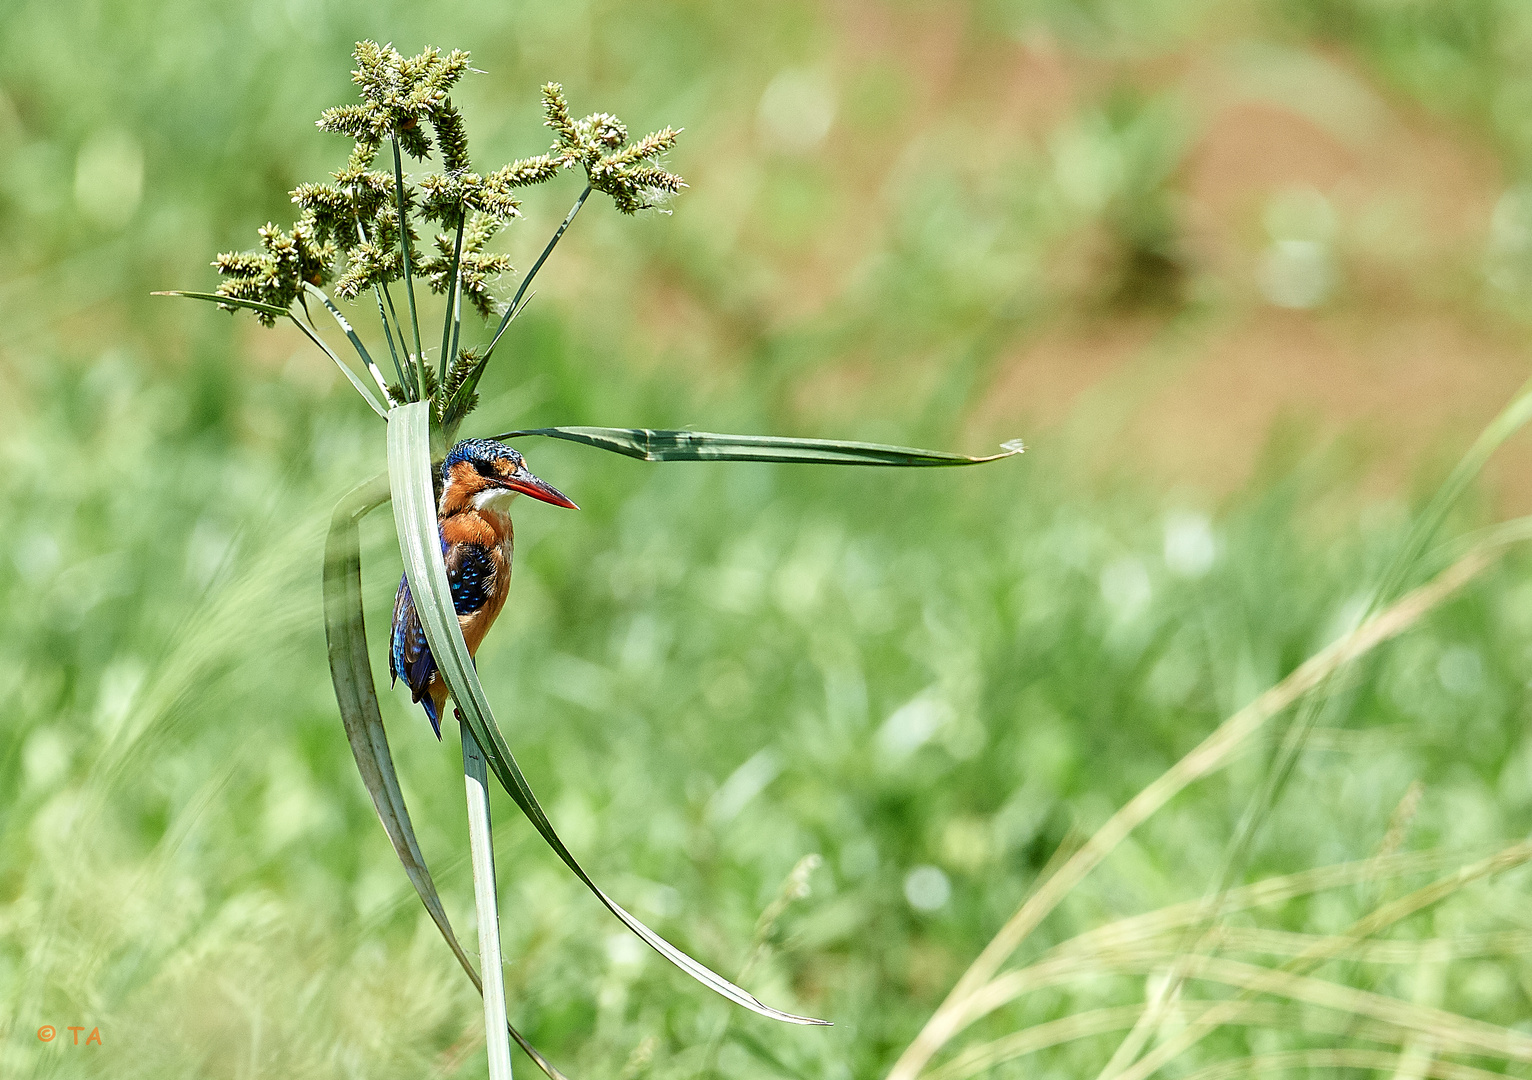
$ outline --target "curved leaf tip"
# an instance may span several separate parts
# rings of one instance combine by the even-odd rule
[[[880,466],[889,467],[946,467],[979,464],[1008,458],[1025,450],[1019,439],[1002,444],[1002,453],[982,456],[858,441],[715,433],[702,431],[580,426],[563,426],[537,429],[522,429],[491,436],[498,440],[529,436],[542,436],[575,442],[646,461],[713,461]]]
[[[767,1005],[681,951],[621,907],[596,884],[557,835],[512,755],[484,694],[456,616],[441,551],[429,443],[429,401],[397,406],[389,412],[387,442],[390,483],[398,537],[413,601],[432,653],[463,718],[503,787],[553,851],[607,909],[633,933],[692,978],[731,1001],[761,1015],[787,1023],[802,1025],[828,1025],[827,1021],[787,1013]]]

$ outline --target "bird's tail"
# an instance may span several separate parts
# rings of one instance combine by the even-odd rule
[[[432,724],[434,731],[439,742],[442,738],[440,718],[441,710],[441,704],[435,698],[429,683],[414,695],[414,700],[421,704]]]

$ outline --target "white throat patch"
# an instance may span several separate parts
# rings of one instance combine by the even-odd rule
[[[484,490],[474,495],[472,501],[476,510],[483,511],[489,511],[502,514],[508,513],[510,503],[519,493],[511,489],[492,487]]]

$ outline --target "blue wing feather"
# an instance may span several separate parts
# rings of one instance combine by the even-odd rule
[[[412,693],[413,700],[423,706],[440,739],[440,718],[428,691],[428,684],[437,669],[410,594],[407,577],[402,575],[394,606],[390,655],[390,673],[394,683],[402,676]],[[487,548],[473,544],[460,544],[450,550],[444,538],[442,546],[455,613],[461,616],[471,614],[485,604],[493,586],[495,567]]]
[[[454,609],[459,616],[468,615],[480,609],[487,601],[494,583],[496,570],[488,549],[476,544],[460,544],[450,552],[446,561]]]

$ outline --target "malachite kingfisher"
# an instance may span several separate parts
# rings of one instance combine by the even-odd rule
[[[459,442],[448,454],[442,466],[442,489],[438,510],[438,527],[453,604],[470,655],[474,655],[504,605],[508,591],[513,551],[513,531],[508,505],[520,493],[560,507],[579,509],[573,501],[528,471],[520,453],[494,440],[475,439]],[[394,684],[402,677],[412,692],[414,702],[422,704],[440,740],[440,722],[448,691],[431,653],[414,606],[406,577],[402,577],[396,596],[392,624],[390,671]]]

